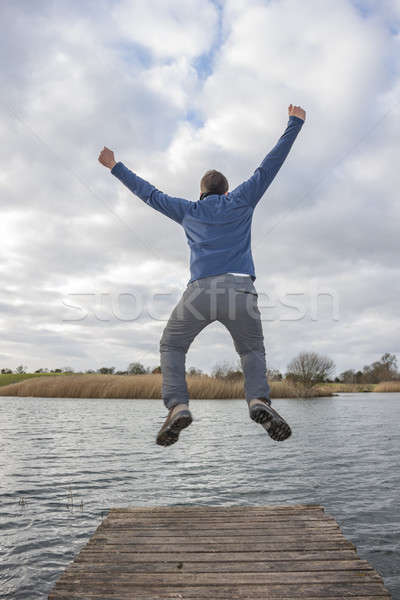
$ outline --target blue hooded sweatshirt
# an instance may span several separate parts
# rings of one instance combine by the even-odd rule
[[[225,195],[211,194],[202,195],[197,202],[165,194],[130,170],[121,162],[117,162],[111,170],[112,174],[147,204],[180,224],[184,229],[190,249],[190,267],[191,277],[188,283],[201,278],[227,273],[247,273],[255,280],[255,271],[251,249],[251,226],[254,209],[275,177],[287,156],[304,122],[296,116],[290,116],[286,129],[274,147],[266,156],[250,178]]]

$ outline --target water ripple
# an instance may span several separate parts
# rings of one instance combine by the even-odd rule
[[[327,513],[335,517],[345,536],[355,544],[360,558],[367,559],[381,575],[394,598],[400,598],[400,548],[400,516],[398,506],[400,482],[400,436],[398,429],[400,414],[400,394],[353,394],[349,396],[304,400],[275,400],[274,405],[287,417],[293,428],[293,437],[281,444],[272,441],[260,426],[250,421],[245,400],[191,400],[194,421],[175,446],[164,448],[155,445],[155,436],[167,412],[160,400],[53,399],[2,398],[0,402],[0,495],[1,565],[2,597],[9,600],[43,600],[66,567],[86,544],[111,507],[173,505],[217,505],[221,506],[312,503],[324,505]]]

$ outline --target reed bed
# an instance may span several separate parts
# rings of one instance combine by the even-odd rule
[[[374,391],[377,392],[400,392],[400,381],[385,381],[387,382],[382,382],[378,384],[376,384]]]
[[[126,375],[71,374],[54,377],[39,377],[0,387],[0,396],[60,397],[69,398],[118,398],[141,399],[161,399],[162,374]],[[196,399],[228,399],[245,397],[243,380],[232,381],[211,377],[207,375],[187,376],[188,389],[190,397]],[[298,392],[286,382],[270,382],[271,398],[298,398]],[[320,396],[331,395],[327,390],[315,390],[313,395]]]

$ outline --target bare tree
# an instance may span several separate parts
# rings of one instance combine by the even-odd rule
[[[236,367],[235,367],[226,361],[224,362],[215,364],[213,368],[211,373],[212,377],[219,379],[232,380],[239,380],[243,378],[243,373],[239,361],[237,361]]]
[[[289,363],[286,377],[296,388],[300,396],[305,397],[309,396],[313,387],[317,384],[326,381],[333,373],[335,369],[335,364],[332,359],[326,356],[320,355],[314,352],[302,352]]]
[[[193,366],[188,369],[187,374],[191,376],[198,376],[202,375],[202,370],[196,367]]]
[[[281,381],[283,377],[279,369],[268,368],[267,371],[267,377],[269,381]]]
[[[356,374],[354,370],[355,369],[348,369],[340,374],[338,378],[339,383],[340,382],[347,383],[356,383]]]
[[[363,366],[363,381],[370,383],[378,383],[382,381],[389,381],[398,379],[399,375],[397,368],[397,359],[396,355],[388,353],[384,353],[379,361],[376,361],[370,365]]]

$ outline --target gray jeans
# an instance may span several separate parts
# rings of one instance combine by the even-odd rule
[[[235,348],[240,357],[245,380],[245,392],[247,403],[253,398],[269,398],[269,387],[266,374],[266,361],[260,312],[257,303],[258,295],[251,278],[227,274],[200,278],[189,284],[174,309],[163,332],[160,343],[161,370],[163,379],[162,386],[162,393],[164,404],[168,409],[179,403],[190,403],[185,376],[185,368],[186,354],[193,340],[201,330],[214,321],[218,321],[225,325],[232,336]],[[213,355],[214,349],[210,348],[209,354]],[[214,359],[221,358],[215,353]]]

